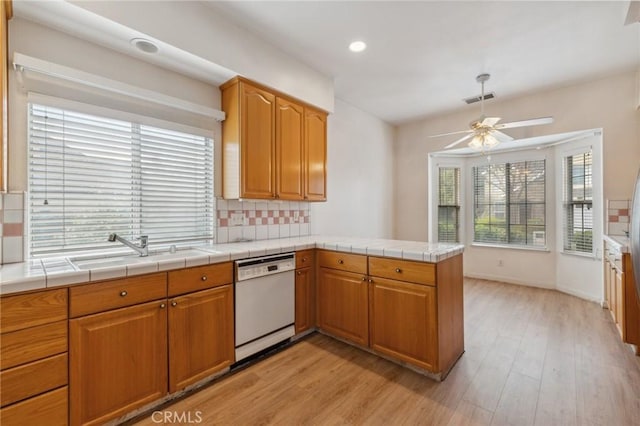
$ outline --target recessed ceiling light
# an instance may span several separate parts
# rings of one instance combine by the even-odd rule
[[[367,47],[365,42],[358,40],[359,41],[354,41],[349,45],[349,49],[353,52],[361,52],[365,50],[366,48]]]
[[[157,53],[159,49],[158,46],[151,41],[143,38],[134,38],[130,40],[130,43],[138,49],[146,53],[152,54]]]

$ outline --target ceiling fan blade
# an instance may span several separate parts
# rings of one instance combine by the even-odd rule
[[[540,125],[553,123],[553,117],[544,117],[540,118],[526,120],[499,124],[494,127],[497,129],[501,129],[521,127],[530,126]]]
[[[466,133],[470,133],[474,131],[472,130],[464,130],[462,131],[458,131],[440,134],[432,135],[428,136],[431,138],[436,137],[447,136],[452,135]]]
[[[444,147],[444,149],[448,149],[453,147],[457,145],[474,136],[474,135],[475,134],[471,133],[467,135],[466,135],[450,144]]]
[[[499,117],[487,117],[483,119],[481,123],[483,126],[492,127],[499,121],[502,119]]]
[[[508,142],[514,140],[514,138],[504,133],[497,130],[493,130],[492,132],[491,130],[491,135],[493,136],[501,142]]]

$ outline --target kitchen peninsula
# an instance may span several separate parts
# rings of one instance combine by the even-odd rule
[[[444,379],[464,350],[462,266],[463,245],[374,239],[315,236],[300,237],[202,246],[173,252],[151,253],[146,259],[135,256],[76,258],[34,260],[0,267],[0,286],[2,309],[2,339],[3,423],[38,416],[66,419],[72,424],[102,423],[114,419],[122,420],[197,388],[230,370],[235,364],[233,345],[234,260],[284,253],[296,252],[295,340],[316,330],[418,371],[436,380]],[[60,366],[56,380],[31,383],[20,375],[44,363]],[[57,330],[59,324],[65,325],[56,336],[56,343],[40,349],[36,338],[43,328]],[[33,357],[9,360],[13,342],[35,347]],[[87,356],[96,346],[109,353],[102,360]],[[120,377],[135,383],[125,388],[117,385]],[[146,330],[144,340],[134,332],[141,327]],[[117,354],[133,351],[125,360]],[[104,361],[118,365],[93,365]]]

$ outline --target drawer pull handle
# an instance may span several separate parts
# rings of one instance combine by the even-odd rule
[[[307,261],[307,257],[303,257],[302,260],[302,262],[306,262]]]
[[[167,306],[166,305],[165,303],[161,303],[159,307],[162,309],[163,309]]]
[[[338,264],[344,264],[344,261],[341,259],[339,259],[338,262]]]
[[[177,302],[176,301],[172,301],[171,304],[172,308],[173,307],[177,306]]]
[[[123,291],[120,292],[120,296],[123,297],[127,296],[128,292],[123,290]]]
[[[207,281],[207,277],[208,276],[204,275],[201,277],[201,281]]]
[[[395,271],[396,273],[400,273],[403,271],[399,268],[396,268]]]

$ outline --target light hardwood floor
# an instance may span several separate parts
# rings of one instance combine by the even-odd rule
[[[238,425],[350,425],[396,425],[400,424],[449,425],[640,425],[640,359],[622,344],[608,313],[597,305],[559,292],[480,280],[465,279],[465,352],[444,382],[438,383],[402,367],[320,334],[315,334],[284,350],[247,368],[223,378],[201,391],[162,409],[171,412],[190,414],[193,420],[199,414],[203,424]],[[158,424],[148,415],[137,424],[152,425]]]

